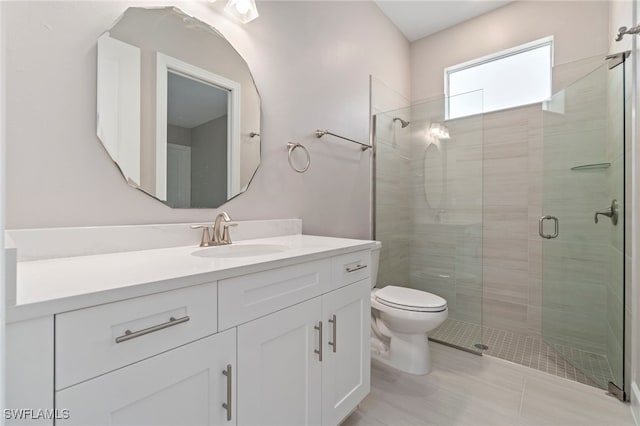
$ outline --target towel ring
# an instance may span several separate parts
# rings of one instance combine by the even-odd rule
[[[299,173],[303,173],[309,169],[310,163],[310,156],[309,152],[306,147],[299,143],[289,142],[287,143],[288,153],[288,161],[291,168],[295,171]],[[293,151],[298,148],[302,148],[306,155],[307,159],[306,164],[303,168],[299,169],[294,166],[292,160],[292,155]]]

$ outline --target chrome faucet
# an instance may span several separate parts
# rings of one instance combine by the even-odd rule
[[[209,225],[193,225],[192,229],[202,228],[203,232],[200,244],[200,247],[206,247],[232,244],[229,229],[230,227],[237,226],[237,223],[227,223],[231,221],[231,219],[227,213],[223,211],[216,216],[213,226]],[[223,224],[223,230],[219,229]]]

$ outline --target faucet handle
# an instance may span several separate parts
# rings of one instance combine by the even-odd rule
[[[226,244],[230,244],[232,243],[229,230],[230,227],[238,226],[238,224],[236,223],[225,223],[223,226],[222,243]]]
[[[200,247],[208,247],[210,244],[211,239],[209,229],[210,231],[210,225],[202,224],[198,225],[192,225],[191,228],[193,229],[197,229],[202,228],[203,230],[202,236],[201,238]]]

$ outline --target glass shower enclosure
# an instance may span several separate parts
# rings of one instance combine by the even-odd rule
[[[449,98],[441,98],[397,110],[381,113],[374,116],[374,167],[375,181],[374,235],[382,244],[377,287],[381,288],[387,285],[403,286],[430,292],[446,299],[449,311],[447,321],[432,334],[430,338],[471,352],[482,353],[482,280],[483,116],[479,114],[463,118],[446,120],[448,105],[482,105],[482,90]]]
[[[630,304],[624,290],[630,279],[624,265],[631,262],[630,244],[626,237],[629,170],[625,141],[625,55],[619,55],[578,78],[543,103],[452,119],[447,118],[448,106],[482,105],[482,91],[414,104],[406,108],[376,114],[373,118],[374,164],[374,238],[382,242],[377,286],[396,285],[427,291],[447,299],[449,318],[428,338],[474,353],[496,356],[555,375],[605,389],[623,400],[629,367]],[[559,75],[576,64],[565,64]]]

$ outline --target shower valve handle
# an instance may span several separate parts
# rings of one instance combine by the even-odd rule
[[[610,218],[613,225],[617,225],[619,216],[619,208],[618,203],[616,199],[612,200],[612,201],[610,206],[604,209],[597,211],[594,215],[594,221],[597,225],[598,221],[598,215],[602,215]]]

